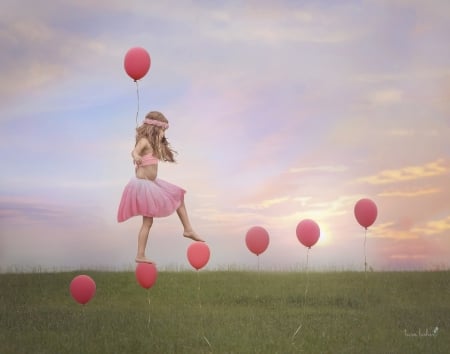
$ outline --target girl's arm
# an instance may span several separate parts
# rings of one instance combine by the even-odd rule
[[[141,139],[140,139],[131,153],[133,160],[134,161],[136,165],[140,165],[142,162],[141,158],[142,154],[143,151],[150,146],[150,145],[147,139],[143,138]]]

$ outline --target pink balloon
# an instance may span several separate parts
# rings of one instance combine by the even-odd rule
[[[365,198],[359,200],[355,205],[354,210],[354,214],[356,219],[360,225],[367,229],[370,226],[374,223],[377,217],[377,207],[375,203],[369,199]]]
[[[320,235],[320,229],[318,225],[315,221],[308,219],[304,219],[297,225],[296,232],[297,237],[300,242],[305,246],[309,248],[316,244],[319,239]]]
[[[124,67],[126,72],[130,77],[136,81],[142,78],[146,75],[150,68],[151,63],[151,59],[149,54],[144,48],[138,47],[134,47],[129,49],[126,54],[124,60]]]
[[[210,256],[210,252],[209,248],[206,243],[202,242],[193,242],[188,248],[187,252],[187,256],[188,260],[192,267],[198,270],[204,267],[208,263]]]
[[[136,278],[141,287],[145,288],[143,289],[148,289],[152,287],[155,283],[157,279],[157,270],[156,266],[152,263],[138,263],[137,267],[135,272]]]
[[[262,227],[258,226],[254,226],[248,230],[245,241],[248,249],[254,254],[258,255],[264,252],[267,248],[269,244],[269,235],[267,231]]]
[[[73,298],[79,303],[84,305],[90,301],[94,295],[96,291],[96,285],[93,279],[86,275],[80,275],[75,277],[74,277],[70,284],[70,292]]]

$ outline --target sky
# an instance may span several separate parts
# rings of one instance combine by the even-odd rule
[[[123,189],[134,173],[130,152],[134,146],[135,127],[151,109],[163,112],[171,124],[166,136],[177,153],[177,164],[160,163],[158,176],[187,190],[185,202],[192,225],[210,247],[211,257],[205,269],[330,270],[364,270],[364,258],[373,270],[448,270],[450,249],[450,2],[446,0],[288,1],[164,1],[71,0],[61,1],[2,0],[0,12],[0,271],[88,269],[122,270],[134,267],[140,216],[119,224],[115,218]],[[191,269],[185,255],[190,241],[182,237],[182,225],[176,214],[154,220],[146,254],[162,269]],[[150,70],[137,84],[126,74],[123,63],[126,52],[137,45],[146,49],[152,58]],[[361,197],[373,200],[378,207],[378,219],[366,230],[356,222],[352,208]],[[319,242],[309,250],[298,241],[295,228],[302,219],[313,219],[321,229]],[[269,248],[257,257],[245,245],[246,232],[253,226],[265,227],[270,237]]]

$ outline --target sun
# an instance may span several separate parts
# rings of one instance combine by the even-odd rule
[[[319,225],[320,229],[320,236],[318,242],[318,244],[323,245],[328,245],[330,242],[329,233],[328,228],[321,225]]]

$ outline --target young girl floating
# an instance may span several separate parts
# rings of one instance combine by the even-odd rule
[[[144,255],[150,230],[154,217],[166,217],[176,211],[184,228],[183,236],[196,241],[203,241],[193,229],[190,223],[184,202],[184,195],[186,191],[179,187],[157,177],[158,161],[175,162],[173,150],[165,137],[165,131],[169,126],[168,121],[162,113],[154,111],[147,114],[143,124],[136,129],[136,144],[131,154],[135,165],[135,175],[126,186],[123,192],[118,211],[117,222],[122,222],[134,216],[143,215],[143,222],[138,235],[138,244],[136,262],[153,263]]]

